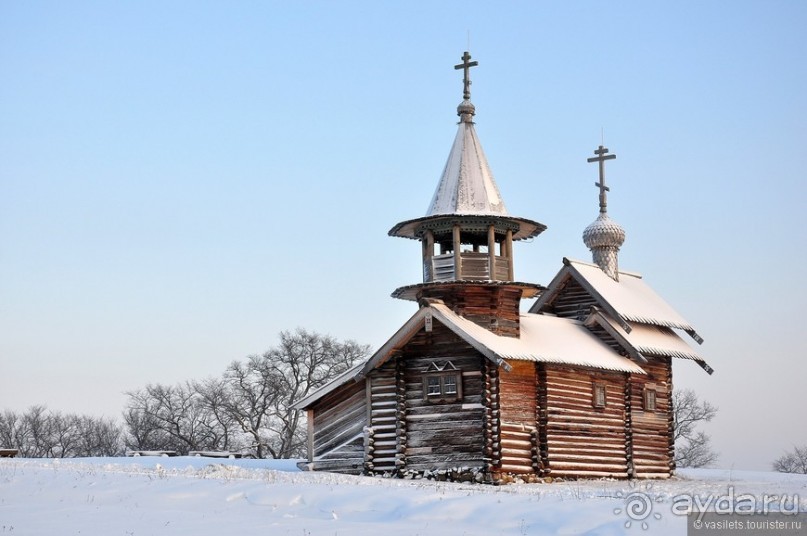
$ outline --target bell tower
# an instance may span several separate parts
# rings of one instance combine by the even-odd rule
[[[471,101],[470,68],[478,65],[466,50],[455,69],[463,69],[463,99],[456,110],[460,119],[456,136],[426,216],[398,223],[389,231],[389,235],[419,240],[422,244],[423,282],[398,288],[392,293],[393,297],[416,301],[432,299],[440,299],[458,314],[499,335],[519,337],[519,307],[521,298],[534,297],[542,287],[535,284],[516,282],[514,274],[513,242],[535,237],[547,228],[542,223],[509,215],[490,169],[474,126],[475,107]]]

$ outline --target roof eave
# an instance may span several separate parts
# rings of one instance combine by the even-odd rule
[[[422,289],[437,288],[455,285],[492,286],[501,287],[506,286],[517,287],[522,290],[522,299],[528,299],[533,298],[539,295],[545,288],[539,284],[513,281],[481,280],[445,280],[441,281],[434,281],[403,286],[396,289],[391,293],[391,297],[405,300],[416,301],[419,299],[418,295]]]
[[[594,306],[590,314],[584,321],[585,326],[591,326],[595,324],[605,330],[610,336],[614,338],[617,342],[628,354],[633,359],[642,363],[648,363],[648,359],[623,336],[603,315],[603,313],[598,307]]]
[[[460,224],[464,221],[482,218],[494,220],[503,220],[515,222],[519,225],[519,230],[513,234],[513,240],[517,241],[534,238],[547,229],[546,225],[530,219],[492,213],[454,213],[450,214],[440,214],[430,215],[400,222],[395,225],[388,231],[388,235],[391,236],[413,239],[419,239],[419,227],[426,222],[440,220],[455,221]]]
[[[302,399],[291,405],[291,409],[300,410],[308,409],[319,400],[344,385],[351,381],[357,381],[361,379],[359,376],[359,369],[363,366],[363,362],[349,369],[315,391]]]

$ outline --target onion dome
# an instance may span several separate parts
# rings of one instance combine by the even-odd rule
[[[585,228],[583,232],[583,240],[586,246],[593,251],[594,248],[609,247],[620,248],[625,241],[626,233],[622,226],[610,218],[607,213],[601,213],[595,221]]]

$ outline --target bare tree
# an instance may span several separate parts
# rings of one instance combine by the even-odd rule
[[[75,416],[75,426],[78,432],[78,439],[73,455],[81,457],[114,456],[120,456],[123,452],[122,430],[118,423],[109,418],[98,418],[86,416]]]
[[[138,451],[161,450],[169,450],[170,436],[163,429],[161,424],[155,416],[152,409],[155,404],[147,398],[141,390],[127,393],[129,401],[123,415],[123,419],[126,431],[125,444],[127,448]]]
[[[26,413],[22,416],[26,443],[21,450],[22,456],[38,458],[50,456],[53,452],[53,443],[50,423],[47,414],[47,408],[43,405],[35,405],[28,409]]]
[[[778,472],[807,474],[807,445],[795,446],[793,450],[787,452],[773,462],[773,469]]]
[[[368,354],[369,347],[350,341],[340,342],[332,337],[300,329],[293,332],[280,332],[280,344],[259,356],[250,356],[245,363],[236,361],[229,366],[225,374],[230,400],[228,407],[241,429],[250,439],[258,457],[288,458],[302,455],[305,436],[300,413],[290,407],[296,402],[347,370]]]
[[[87,416],[50,411],[44,406],[38,405],[30,408],[24,413],[18,414],[12,411],[4,411],[0,416],[0,444],[20,450],[20,456],[33,458],[46,457],[110,456],[122,453],[121,428],[112,420]]]
[[[204,415],[195,392],[189,384],[181,384],[174,386],[166,386],[158,384],[149,384],[145,389],[127,393],[129,400],[128,408],[132,423],[145,423],[156,428],[162,433],[153,435],[151,439],[160,439],[159,444],[155,445],[156,449],[165,450],[174,450],[186,454],[191,450],[198,450],[206,443],[203,428]],[[129,430],[131,436],[141,436],[142,432]]]
[[[201,382],[194,382],[193,386],[199,397],[201,403],[208,413],[208,417],[203,423],[209,443],[224,451],[237,450],[241,448],[241,443],[237,438],[237,423],[231,410],[231,399],[226,381],[222,379],[209,379]]]
[[[696,429],[699,424],[711,421],[717,413],[718,408],[706,401],[701,401],[693,390],[688,389],[674,391],[672,398],[673,406],[674,430],[674,439],[676,444],[674,461],[677,467],[705,467],[715,462],[718,456],[710,444],[710,437],[705,433]]]
[[[0,415],[0,446],[8,448],[15,448],[19,450],[22,456],[26,456],[24,449],[28,442],[28,435],[27,428],[22,415],[10,410],[5,410]]]
[[[47,450],[43,456],[48,457],[63,458],[68,457],[75,457],[80,439],[80,432],[78,424],[79,418],[75,415],[51,412],[46,418],[48,435],[47,442]]]
[[[286,331],[280,332],[280,345],[264,354],[264,358],[279,377],[281,394],[274,402],[274,414],[270,426],[274,442],[268,447],[274,458],[285,458],[298,457],[304,455],[305,433],[301,425],[301,412],[290,407],[295,403],[349,369],[368,354],[370,347],[350,341],[341,343],[332,337],[298,329],[293,333]]]
[[[227,450],[250,446],[258,457],[288,458],[302,455],[305,438],[301,414],[290,406],[347,370],[367,355],[369,348],[351,341],[341,342],[331,337],[299,329],[294,332],[280,332],[280,345],[262,354],[248,357],[245,362],[235,361],[229,365],[220,379],[184,383],[176,386],[149,385],[142,389],[127,393],[129,399],[124,415],[127,432],[127,447],[137,450],[176,450],[182,454],[192,450]]]
[[[278,399],[282,394],[279,377],[266,359],[259,356],[250,356],[245,363],[234,361],[227,369],[224,376],[228,394],[226,408],[243,433],[248,436],[258,458],[266,458],[266,447],[270,441],[267,424],[270,419]]]

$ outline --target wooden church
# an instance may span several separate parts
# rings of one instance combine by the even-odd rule
[[[711,369],[680,335],[687,334],[700,344],[702,340],[691,325],[650,288],[639,274],[618,270],[618,253],[626,232],[607,215],[604,162],[616,157],[601,145],[589,161],[599,163],[600,215],[582,234],[593,255],[593,263],[563,259],[563,266],[548,287],[516,280],[513,242],[534,238],[547,228],[542,223],[508,214],[474,127],[475,106],[470,101],[469,68],[477,64],[466,51],[456,69],[464,69],[464,97],[458,108],[458,131],[426,216],[396,224],[388,234],[422,242],[423,282],[396,289],[392,296],[418,303],[418,311],[367,360],[296,404],[308,417],[308,460],[300,465],[306,469],[359,474],[417,475],[447,474],[456,479],[499,483],[519,474],[523,478],[667,478],[673,473],[672,359],[690,359],[711,373]],[[521,299],[538,298],[527,313],[521,311]]]

